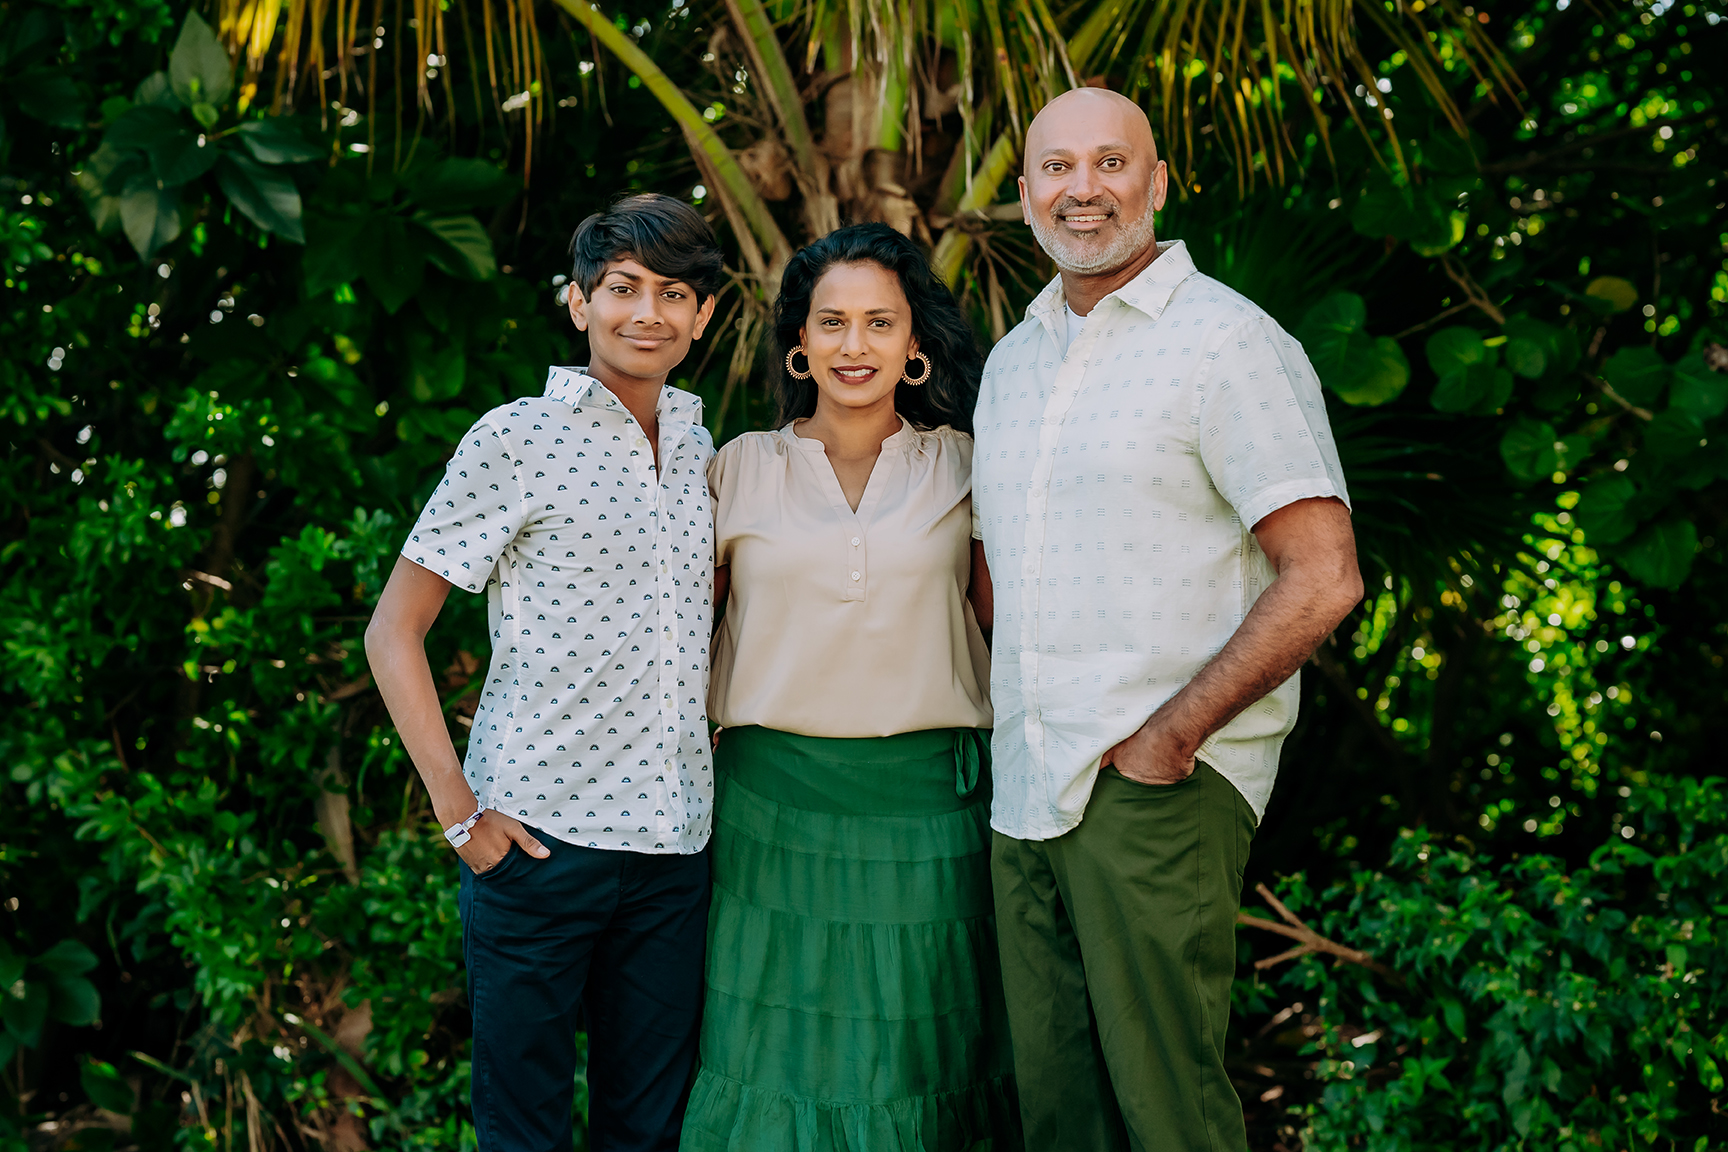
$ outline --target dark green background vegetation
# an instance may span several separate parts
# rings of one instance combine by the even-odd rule
[[[0,684],[8,721],[0,731],[0,1149],[471,1148],[455,870],[368,678],[359,637],[396,550],[457,436],[486,408],[539,390],[546,365],[585,359],[553,296],[572,226],[623,189],[695,197],[740,242],[651,87],[556,7],[523,7],[556,88],[530,88],[515,109],[472,46],[494,30],[481,0],[367,6],[379,30],[354,83],[286,114],[218,39],[233,2],[190,13],[181,0],[0,1],[0,342]],[[1674,1149],[1728,1148],[1727,794],[1720,778],[1728,726],[1723,546],[1728,530],[1728,221],[1722,107],[1728,37],[1717,3],[1532,0],[1468,8],[1430,7],[1433,55],[1413,47],[1420,2],[1358,18],[1364,83],[1319,90],[1320,121],[1301,119],[1300,77],[1249,41],[1232,50],[1277,76],[1242,93],[1255,108],[1289,103],[1284,149],[1218,144],[1229,88],[1189,97],[1193,128],[1160,229],[1298,333],[1324,376],[1353,492],[1369,599],[1303,673],[1304,708],[1249,870],[1315,938],[1251,895],[1245,910],[1297,936],[1244,928],[1231,1059],[1258,1149]],[[771,135],[729,59],[722,4],[627,3],[613,21],[699,103],[735,150]],[[762,372],[749,361],[757,282],[743,274],[722,298],[720,328],[683,369],[721,439],[768,419]],[[987,340],[1047,276],[1021,228],[979,218],[958,285]],[[429,644],[458,736],[488,651],[478,598],[454,597]],[[932,99],[917,126],[927,149],[971,138],[955,105]],[[1100,76],[1155,103],[1126,30]],[[1087,0],[1048,11],[1051,28],[1073,37],[1097,7]],[[940,76],[954,31],[916,5]],[[454,31],[421,70],[425,17],[438,8]],[[1260,959],[1320,938],[1353,954]],[[820,15],[776,7],[789,46]],[[965,9],[979,28],[1014,11],[987,1]],[[907,196],[941,205],[934,172]],[[739,340],[743,383],[726,383]]]

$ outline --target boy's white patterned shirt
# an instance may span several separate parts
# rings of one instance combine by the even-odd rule
[[[703,849],[712,823],[713,769],[705,708],[712,618],[713,522],[705,471],[714,451],[697,396],[666,386],[658,399],[660,470],[639,424],[612,392],[580,370],[553,367],[542,398],[519,400],[488,412],[467,433],[409,537],[402,555],[463,589],[488,592],[493,651],[463,767],[479,801],[567,843],[603,849],[685,855]]]
[[[1018,839],[1057,837],[1080,823],[1105,751],[1134,731],[1226,644],[1275,573],[1249,529],[1265,515],[1304,498],[1348,497],[1317,376],[1298,343],[1252,302],[1196,269],[1183,242],[1160,244],[1161,253],[1141,275],[1097,304],[1061,350],[1056,315],[1066,304],[1058,277],[989,356],[975,417],[974,502],[995,588],[992,696],[995,710],[993,828]],[[1271,792],[1282,742],[1295,724],[1299,689],[1295,676],[1213,734],[1199,755],[1239,788],[1259,818]]]

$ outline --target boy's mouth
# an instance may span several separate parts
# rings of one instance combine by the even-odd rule
[[[638,351],[649,352],[656,350],[669,341],[669,336],[650,333],[624,333],[621,337]]]
[[[855,366],[836,367],[832,369],[833,374],[843,382],[856,385],[866,383],[876,375],[878,371],[876,367],[859,365]]]

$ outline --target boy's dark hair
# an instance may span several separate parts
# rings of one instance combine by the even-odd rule
[[[652,192],[623,197],[604,212],[589,215],[576,229],[569,248],[573,263],[572,280],[584,297],[591,300],[609,262],[632,258],[659,276],[680,280],[692,286],[700,302],[715,295],[725,282],[724,257],[707,222],[693,207],[678,199]]]
[[[900,383],[895,390],[895,410],[915,426],[927,429],[945,425],[970,435],[973,430],[973,412],[979,392],[982,364],[974,331],[948,288],[934,273],[925,257],[912,241],[884,223],[870,223],[845,226],[798,251],[788,263],[774,311],[775,354],[779,359],[774,378],[780,425],[815,413],[818,389],[812,380],[796,380],[785,371],[784,356],[800,342],[800,329],[806,322],[815,285],[834,265],[872,262],[896,275],[910,305],[912,326],[922,352],[930,358],[931,374],[921,387]]]

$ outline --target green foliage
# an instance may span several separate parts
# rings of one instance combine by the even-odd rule
[[[420,98],[421,67],[391,76],[393,24],[363,93],[304,73],[270,111],[272,72],[252,77],[186,5],[66,2],[1,9],[1,407],[9,448],[0,477],[0,689],[8,703],[0,874],[0,978],[0,1150],[110,1138],[95,1109],[126,1110],[140,1150],[365,1139],[376,1148],[473,1148],[466,1098],[468,1027],[452,864],[363,666],[360,635],[403,536],[459,434],[486,409],[540,389],[546,364],[583,362],[556,298],[569,228],[621,190],[689,190],[705,179],[651,97],[545,10],[539,26],[551,76],[571,77],[553,134],[483,100],[484,68],[452,53]],[[1408,47],[1364,31],[1365,65],[1390,85],[1357,95],[1385,146],[1378,159],[1336,126],[1283,187],[1236,198],[1254,182],[1222,148],[1204,158],[1159,225],[1298,336],[1323,377],[1349,478],[1369,598],[1303,676],[1305,697],[1248,879],[1302,872],[1282,890],[1319,928],[1382,959],[1407,982],[1311,961],[1238,986],[1245,1083],[1272,1067],[1281,1096],[1246,1095],[1258,1147],[1594,1147],[1695,1146],[1723,1097],[1720,920],[1722,789],[1702,777],[1724,739],[1723,491],[1728,474],[1727,273],[1721,266],[1719,79],[1707,71],[1704,8],[1554,7],[1541,0],[1479,20],[1526,84],[1523,109],[1490,98],[1444,34],[1430,42],[1470,127],[1463,137],[1421,97]],[[701,62],[724,10],[707,3],[607,10],[742,149],[770,115],[732,61]],[[744,277],[686,371],[721,439],[767,418],[763,371],[727,389]],[[428,642],[458,747],[488,647],[483,605],[456,595]],[[1015,313],[1048,273],[1015,230],[987,232],[993,259],[965,289],[982,331]],[[1260,1032],[1282,993],[1301,998],[1314,1033]],[[932,97],[925,147],[963,129]],[[1090,14],[1083,4],[1051,17],[1066,35]],[[799,8],[774,12],[795,38]]]
[[[1305,959],[1279,976],[1279,989],[1313,1007],[1319,1024],[1310,1043],[1324,1090],[1307,1114],[1306,1147],[1317,1150],[1367,1147],[1386,1152],[1527,1147],[1577,1152],[1595,1147],[1708,1146],[1713,1128],[1704,1098],[1723,1091],[1728,1052],[1728,990],[1718,976],[1728,964],[1728,940],[1720,930],[1723,885],[1728,876],[1728,790],[1721,779],[1687,779],[1628,789],[1607,840],[1577,869],[1545,854],[1501,861],[1424,832],[1406,832],[1396,840],[1384,870],[1358,870],[1315,892],[1298,875],[1283,886],[1285,902],[1323,933],[1367,950],[1409,982],[1400,988],[1366,968]]]

